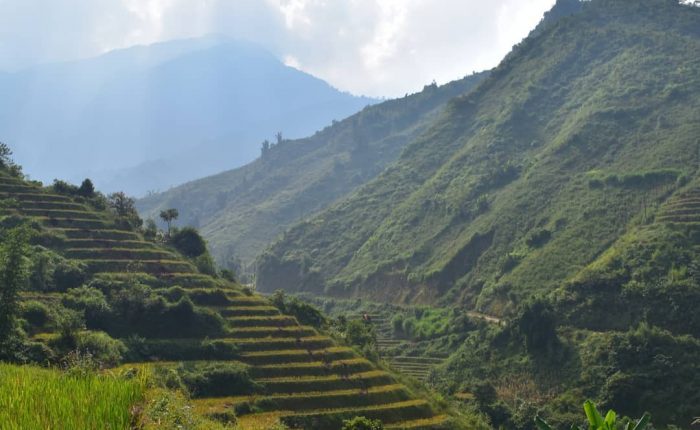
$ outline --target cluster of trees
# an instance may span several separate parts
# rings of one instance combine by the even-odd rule
[[[54,182],[52,186],[53,191],[60,194],[83,197],[89,199],[96,197],[94,185],[91,180],[88,178],[83,181],[79,187],[57,179]]]
[[[267,157],[270,151],[274,146],[283,143],[284,139],[282,132],[277,132],[275,135],[275,143],[271,143],[270,141],[266,139],[262,142],[261,147],[261,156],[264,160]]]

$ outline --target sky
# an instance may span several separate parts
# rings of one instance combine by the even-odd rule
[[[43,63],[92,57],[115,49],[210,34],[221,34],[258,43],[290,65],[321,78],[338,88],[352,93],[378,97],[394,97],[417,91],[433,80],[441,84],[495,66],[539,21],[556,0],[162,0],[0,0],[0,71],[11,72]]]

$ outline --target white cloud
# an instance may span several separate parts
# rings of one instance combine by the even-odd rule
[[[42,62],[79,58],[98,54],[107,50],[171,39],[217,33],[254,41],[266,47],[288,64],[323,78],[335,86],[352,92],[378,96],[394,96],[419,89],[434,79],[441,83],[461,77],[470,72],[495,66],[505,54],[533,28],[554,0],[365,0],[0,0],[0,69],[11,70]]]

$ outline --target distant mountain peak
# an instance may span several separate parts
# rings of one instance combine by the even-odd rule
[[[271,53],[255,43],[216,35],[170,41],[116,50],[91,59],[45,65],[14,74],[0,74],[0,127],[3,131],[1,138],[14,146],[17,158],[34,177],[47,181],[57,177],[78,181],[90,175],[98,186],[109,191],[120,189],[138,195],[239,166],[254,159],[259,153],[260,142],[281,130],[288,138],[309,135],[338,119],[351,115],[376,100],[342,93],[320,79],[285,65]],[[166,171],[157,167],[165,165],[171,166]]]

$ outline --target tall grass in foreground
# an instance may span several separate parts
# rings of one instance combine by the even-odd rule
[[[56,371],[27,366],[15,366],[0,364],[0,429],[9,430],[43,429],[58,430],[70,430],[95,429],[116,430],[129,429],[132,423],[131,408],[143,400],[145,387],[140,380],[125,380],[109,376],[88,375],[82,376],[73,376]]]

